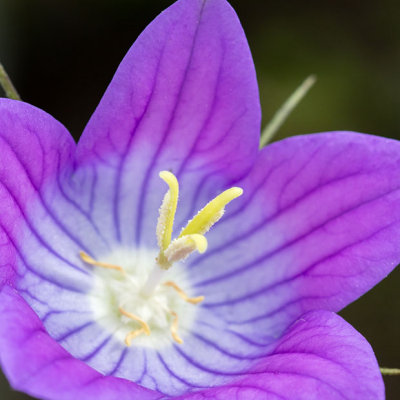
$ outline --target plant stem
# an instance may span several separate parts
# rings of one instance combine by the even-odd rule
[[[382,375],[389,375],[391,376],[400,375],[400,368],[382,368],[384,367],[380,368],[380,371]]]
[[[310,75],[309,77],[305,79],[301,85],[296,89],[275,114],[272,119],[267,125],[264,129],[261,134],[260,143],[260,148],[263,148],[273,137],[294,109],[306,95],[316,81],[316,77],[314,75]]]
[[[21,98],[18,93],[13,84],[2,64],[0,62],[0,85],[3,89],[7,97],[11,99],[17,100],[21,100]]]

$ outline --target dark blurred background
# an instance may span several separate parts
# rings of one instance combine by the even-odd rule
[[[231,0],[246,30],[257,70],[265,124],[280,105],[306,76],[313,72],[318,78],[317,84],[293,113],[279,133],[278,138],[299,134],[340,129],[354,130],[400,139],[400,2],[385,0],[375,1],[315,0],[309,1]],[[7,69],[23,99],[47,111],[61,121],[78,138],[123,56],[143,28],[163,9],[173,1],[156,0],[0,0],[0,60]],[[342,311],[341,315],[365,336],[372,345],[381,366],[400,367],[400,269],[366,295]],[[30,399],[25,395],[12,391],[5,378],[0,378],[0,398],[5,400]],[[388,400],[400,399],[400,377],[385,377]]]

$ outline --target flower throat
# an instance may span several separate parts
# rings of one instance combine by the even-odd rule
[[[171,280],[165,280],[165,276],[173,265],[185,260],[194,250],[204,254],[208,245],[205,233],[223,216],[225,206],[244,192],[241,188],[233,187],[223,192],[212,200],[194,216],[181,231],[178,237],[172,240],[173,227],[179,194],[179,185],[176,177],[170,171],[162,171],[159,175],[167,184],[169,188],[163,199],[160,209],[156,230],[157,241],[159,249],[154,265],[147,277],[139,276],[120,265],[96,260],[84,252],[80,252],[80,257],[84,263],[99,267],[105,271],[101,273],[102,285],[96,294],[100,308],[113,315],[118,321],[115,329],[124,331],[124,341],[127,346],[131,346],[133,340],[140,336],[150,336],[153,330],[160,331],[168,330],[175,342],[182,344],[183,340],[178,333],[179,318],[177,308],[182,309],[180,302],[196,305],[204,300],[204,296],[191,297],[175,282]]]

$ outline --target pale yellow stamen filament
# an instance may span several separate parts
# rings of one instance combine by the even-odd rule
[[[170,328],[173,339],[179,344],[182,344],[183,342],[183,341],[180,337],[177,332],[178,328],[178,315],[174,311],[170,311],[170,313],[174,318],[174,319]]]
[[[142,319],[134,314],[129,312],[125,310],[121,307],[119,307],[119,309],[120,313],[129,318],[139,323],[141,326],[143,330],[146,335],[150,335],[151,332],[149,327],[147,323]]]
[[[84,262],[90,265],[102,267],[103,268],[117,270],[124,273],[124,269],[120,266],[102,262],[97,261],[84,252],[80,250],[79,255]]]
[[[129,347],[131,346],[132,340],[139,336],[140,335],[146,332],[145,331],[143,328],[140,328],[140,329],[132,331],[133,332],[128,333],[125,339],[125,344]]]
[[[164,285],[172,288],[178,293],[181,298],[189,303],[193,304],[197,304],[203,301],[204,300],[204,296],[200,296],[192,298],[187,295],[176,283],[171,281],[168,281],[164,283]]]

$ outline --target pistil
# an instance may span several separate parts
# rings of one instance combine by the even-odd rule
[[[179,195],[179,185],[175,176],[170,171],[162,171],[159,175],[168,185],[169,189],[165,195],[159,211],[159,216],[156,231],[158,245],[160,250],[156,262],[161,269],[169,269],[173,263],[186,259],[190,254],[196,250],[201,253],[205,252],[207,248],[207,241],[204,235],[223,216],[226,205],[236,198],[242,195],[243,191],[241,188],[233,187],[223,192],[212,200],[194,216],[182,230],[179,236],[175,239],[171,241],[173,226]]]
[[[166,273],[166,270],[162,269],[156,264],[149,275],[147,280],[141,291],[141,294],[145,297],[149,297],[153,294],[155,289],[157,288],[164,277]]]
[[[184,343],[178,332],[179,319],[177,313],[170,308],[176,309],[176,303],[170,302],[165,290],[159,289],[160,285],[171,288],[186,302],[195,305],[200,303],[204,300],[204,296],[191,297],[177,284],[170,280],[162,283],[168,270],[174,264],[184,260],[195,251],[202,253],[206,251],[208,244],[204,235],[224,214],[225,206],[243,193],[241,188],[234,187],[226,190],[212,200],[194,216],[181,231],[178,237],[172,240],[173,225],[179,196],[179,185],[175,176],[170,171],[161,171],[160,176],[167,184],[169,188],[165,195],[160,208],[156,231],[159,252],[152,269],[146,280],[137,286],[134,275],[129,275],[129,270],[114,264],[98,261],[82,251],[78,255],[87,264],[111,270],[119,271],[123,276],[116,278],[118,283],[115,288],[127,287],[132,291],[132,295],[124,295],[120,297],[116,292],[115,297],[122,302],[118,306],[118,312],[123,316],[132,320],[138,328],[130,331],[125,337],[125,344],[130,347],[133,340],[141,335],[151,335],[151,329],[158,329],[165,326],[165,321],[170,323],[170,332],[174,341],[180,344]],[[147,321],[122,307],[128,306],[130,310],[136,304],[144,304],[150,308],[144,311]],[[160,311],[168,316],[164,322],[154,322],[151,316],[150,310],[155,311],[157,316]]]

